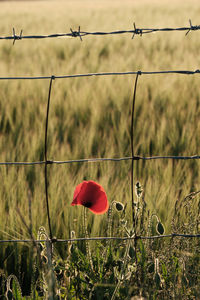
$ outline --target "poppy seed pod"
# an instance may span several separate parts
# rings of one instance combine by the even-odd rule
[[[88,208],[90,210],[95,214],[102,214],[108,211],[109,205],[106,194],[102,186],[95,182],[91,180],[89,181],[84,181],[78,185],[77,186],[74,192],[73,200],[71,204],[72,206],[77,205],[81,205]]]

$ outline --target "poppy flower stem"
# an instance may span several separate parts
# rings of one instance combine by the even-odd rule
[[[117,202],[113,201],[110,206],[108,212],[108,229],[107,230],[109,238],[110,237],[112,236],[112,213],[113,205]]]
[[[83,207],[84,212],[83,213],[83,223],[85,234],[86,241],[85,239],[86,245],[86,250],[87,256],[89,260],[89,261],[92,271],[94,271],[93,263],[92,258],[91,251],[90,247],[89,242],[87,239],[89,238],[89,236],[87,228],[87,208],[85,207]]]
[[[108,210],[107,221],[107,235],[108,237],[112,237],[112,220],[113,222],[112,214],[113,206],[116,202],[117,201],[112,201],[112,202]],[[111,248],[111,239],[109,242],[109,239],[106,243],[106,245],[103,255],[103,268],[104,270],[104,266],[106,259],[106,257],[108,253],[109,248]]]

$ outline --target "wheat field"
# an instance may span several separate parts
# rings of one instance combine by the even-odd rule
[[[60,38],[40,40],[28,40],[16,41],[14,47],[9,40],[0,40],[0,77],[19,76],[42,76],[79,74],[95,72],[155,71],[170,70],[195,70],[199,68],[200,58],[198,54],[200,46],[199,30],[185,36],[184,32],[155,33],[132,38],[131,34],[98,37],[92,36],[84,37],[82,42],[77,38]],[[87,78],[63,79],[53,81],[49,119],[48,138],[48,159],[63,160],[102,157],[118,157],[131,156],[131,105],[135,75]],[[197,26],[200,9],[200,1],[173,1],[173,5],[168,1],[146,0],[126,1],[70,0],[68,1],[24,1],[0,2],[0,36],[12,35],[12,27],[18,35],[23,28],[23,35],[62,33],[77,30],[79,25],[83,31],[97,31],[132,30],[134,21],[139,28],[183,27],[189,25],[189,19]],[[186,156],[199,154],[200,138],[200,104],[199,73],[193,76],[179,75],[156,75],[139,77],[135,110],[134,131],[135,154],[143,156],[170,155]],[[44,144],[45,122],[49,80],[0,80],[0,162],[9,161],[39,161],[44,159]],[[75,187],[83,180],[93,180],[98,182],[104,187],[110,203],[115,200],[126,204],[131,225],[131,190],[130,185],[131,161],[121,162],[81,163],[48,166],[49,194],[50,213],[53,235],[59,238],[68,238],[71,230],[75,231],[77,236],[82,235],[81,207],[70,207]],[[17,206],[27,222],[30,223],[30,212],[29,197],[31,197],[31,214],[34,237],[40,226],[48,227],[45,201],[44,166],[0,166],[0,202],[0,239],[19,238],[30,238],[27,230],[16,211]],[[160,160],[158,161],[135,162],[134,183],[138,181],[142,184],[148,209],[157,214],[169,232],[175,202],[192,192],[199,190],[199,160],[182,161]],[[97,216],[89,215],[90,236],[104,235],[106,216]]]

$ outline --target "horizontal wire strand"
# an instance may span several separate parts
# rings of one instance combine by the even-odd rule
[[[112,240],[118,240],[120,241],[133,240],[135,239],[134,235],[133,237],[94,237],[84,238],[64,239],[54,239],[53,237],[52,242],[55,243],[67,243],[81,241],[89,240],[87,241]],[[149,236],[137,236],[136,239],[150,240],[152,239],[171,238],[177,237],[184,238],[200,238],[200,234],[185,234],[177,233],[174,233],[170,234],[163,235]],[[11,243],[9,242],[16,243],[20,243],[24,242],[25,243],[30,243],[34,241],[30,239],[19,239],[13,240],[15,239],[11,240],[0,240],[0,243]],[[43,239],[40,240],[34,240],[35,243],[39,243],[48,241],[48,238],[47,240]]]
[[[46,79],[48,80],[52,78],[55,79],[62,79],[73,78],[102,76],[111,76],[130,75],[137,75],[138,72],[140,76],[141,75],[148,75],[167,74],[174,74],[191,75],[200,74],[200,69],[197,69],[193,71],[191,70],[177,70],[157,71],[138,71],[118,72],[108,72],[90,73],[80,74],[64,75],[60,75],[54,76],[56,75],[46,76],[17,76],[11,77],[13,76],[7,77],[0,77],[0,80],[41,80]]]
[[[96,158],[80,159],[68,160],[62,161],[58,161],[50,160],[46,162],[45,161],[27,162],[0,162],[0,166],[3,165],[16,165],[20,166],[33,165],[41,165],[46,163],[49,164],[61,164],[80,163],[94,163],[107,161],[116,162],[132,160],[153,160],[164,159],[183,160],[187,160],[200,159],[200,157],[199,155],[195,155],[193,156],[159,156],[145,157],[137,156],[131,157],[109,158]]]

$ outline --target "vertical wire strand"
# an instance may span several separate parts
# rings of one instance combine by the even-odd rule
[[[138,71],[135,79],[134,90],[132,104],[131,124],[131,152],[132,156],[131,169],[131,189],[132,207],[132,215],[133,229],[134,239],[134,243],[136,270],[136,281],[138,286],[140,287],[140,283],[138,279],[138,267],[137,248],[137,243],[136,218],[135,214],[134,195],[134,131],[133,133],[134,125],[134,116],[136,97],[136,92],[137,88],[138,76],[141,75],[141,71]]]
[[[138,71],[136,76],[134,86],[134,90],[132,102],[132,106],[131,121],[131,152],[132,156],[131,171],[131,190],[132,208],[132,216],[133,228],[136,235],[136,227],[135,229],[136,223],[135,215],[134,204],[134,182],[133,184],[134,176],[134,131],[133,133],[134,125],[134,114],[135,108],[136,92],[137,88],[138,76],[141,75],[141,71]]]
[[[48,96],[47,106],[46,117],[45,134],[45,147],[44,151],[45,161],[45,168],[44,172],[45,174],[45,189],[46,201],[46,205],[48,221],[49,231],[51,241],[52,239],[52,234],[51,223],[49,209],[48,191],[48,184],[47,167],[48,163],[47,156],[47,148],[48,130],[48,126],[49,112],[50,102],[52,86],[52,82],[55,78],[53,75],[50,80]]]

